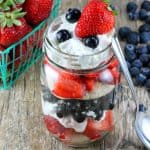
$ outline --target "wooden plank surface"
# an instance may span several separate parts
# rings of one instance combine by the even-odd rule
[[[77,148],[71,148],[64,145],[51,136],[44,126],[42,118],[42,113],[40,99],[40,66],[41,65],[37,64],[30,69],[27,73],[20,78],[15,86],[11,90],[7,91],[1,91],[0,94],[0,150],[74,150]],[[135,105],[131,97],[131,94],[127,86],[124,85],[123,91],[118,94],[118,99],[123,102],[115,108],[115,112],[118,119],[121,115],[122,117],[117,124],[112,134],[108,135],[106,139],[100,142],[97,142],[87,147],[89,148],[82,148],[82,150],[136,150],[144,150],[146,149],[138,139],[134,129],[135,109]],[[120,14],[117,17],[117,26],[128,25],[132,26],[133,29],[136,29],[142,22],[132,22],[128,21],[125,11],[125,6],[128,0],[111,0],[118,9]],[[69,7],[82,7],[88,0],[63,0],[63,3],[61,7],[60,13],[64,12],[65,9]],[[146,90],[137,88],[137,94],[142,103],[147,104],[145,105],[150,106],[150,102],[148,93]],[[140,0],[135,0],[139,3],[140,3]]]

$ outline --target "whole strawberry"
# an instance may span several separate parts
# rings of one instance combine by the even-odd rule
[[[24,11],[27,12],[27,13],[25,17],[28,23],[33,25],[37,25],[45,19],[50,15],[50,13],[52,6],[53,1],[51,0],[26,0],[23,6]]]
[[[115,18],[114,14],[111,10],[108,4],[104,2],[101,0],[91,0],[85,7],[78,22],[76,26],[75,32],[78,37],[82,38],[94,35],[100,34],[104,34],[109,32],[114,28],[115,24]]]
[[[1,14],[0,15],[0,44],[4,46],[5,47],[7,47],[14,43],[19,41],[22,38],[28,33],[32,30],[32,27],[27,24],[26,20],[22,17],[24,14],[25,13],[21,12],[21,9],[17,9],[12,12],[8,12]]]

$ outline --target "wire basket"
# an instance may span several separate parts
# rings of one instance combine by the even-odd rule
[[[12,45],[3,51],[0,51],[0,90],[6,90],[12,87],[17,80],[21,75],[23,73],[27,70],[34,64],[39,60],[41,59],[43,55],[41,47],[42,47],[43,35],[49,21],[53,20],[58,14],[59,7],[61,3],[61,0],[54,0],[53,3],[53,9],[52,9],[50,17],[42,22],[36,27],[28,34],[19,41],[16,43]],[[19,53],[19,56],[16,54]]]

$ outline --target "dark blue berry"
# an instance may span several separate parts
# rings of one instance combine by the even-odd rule
[[[72,8],[68,9],[68,10],[66,14],[66,20],[71,23],[74,23],[78,21],[81,15],[81,11],[79,9],[75,8]]]
[[[147,79],[146,76],[141,73],[140,74],[136,76],[136,81],[138,85],[144,85]]]
[[[141,73],[145,75],[145,76],[149,78],[150,76],[150,68],[146,67],[148,68],[143,68],[141,69]]]
[[[136,48],[136,52],[139,54],[147,54],[148,53],[148,49],[147,46],[140,46]]]
[[[131,44],[137,45],[139,43],[140,39],[140,37],[138,33],[137,32],[133,32],[133,31],[129,33],[127,37],[127,42]]]
[[[132,67],[131,66],[131,63],[128,61],[126,61],[128,68]]]
[[[131,53],[135,53],[135,45],[131,44],[126,44],[125,48],[125,52],[126,54]]]
[[[138,6],[137,5],[135,2],[129,2],[127,5],[127,11],[128,13],[133,12],[135,12],[136,11]]]
[[[142,63],[140,59],[137,59],[133,61],[132,66],[139,68],[141,68],[143,64]]]
[[[149,15],[145,21],[147,24],[150,24],[150,17]]]
[[[142,63],[146,65],[147,64],[148,64],[150,60],[150,56],[147,54],[142,54],[141,56],[140,54],[140,59]]]
[[[146,0],[142,3],[141,8],[146,10],[149,11],[150,11],[150,1]]]
[[[59,118],[63,118],[64,116],[64,110],[60,107],[58,107],[56,113]]]
[[[73,115],[74,120],[75,120],[80,123],[84,121],[86,117],[86,115],[80,112],[75,112]]]
[[[126,60],[130,62],[134,61],[137,57],[135,53],[131,54],[126,54],[125,57],[126,55]]]
[[[100,120],[103,115],[103,111],[102,110],[98,110],[94,113],[96,113],[96,117],[94,119],[98,121]]]
[[[127,37],[129,33],[130,31],[131,33],[131,29],[128,27],[121,27],[119,30],[119,36],[122,40],[127,38]]]
[[[142,104],[139,104],[139,112],[146,112],[147,108]]]
[[[147,19],[148,17],[148,13],[145,9],[141,9],[139,12],[139,17],[141,21],[142,19],[142,21]]]
[[[145,25],[141,25],[139,28],[139,32],[141,33],[142,32],[150,32],[150,25],[148,24],[143,24]]]
[[[91,37],[84,38],[83,41],[85,45],[86,46],[87,46],[94,49],[95,48],[97,47],[99,43],[99,38],[98,40],[97,36],[89,36]]]
[[[147,45],[148,52],[150,55],[150,44]]]
[[[134,21],[138,19],[139,17],[139,13],[137,12],[131,12],[128,14],[129,20],[133,20]]]
[[[125,46],[125,54],[128,61],[134,61],[132,60],[136,59],[135,46],[136,45],[128,44]]]
[[[136,67],[133,67],[129,69],[130,73],[132,77],[136,76],[140,73],[140,69]]]
[[[145,84],[145,87],[149,89],[150,89],[150,80],[149,78]]]
[[[148,43],[150,40],[150,32],[142,32],[140,35],[140,42],[143,43]]]
[[[71,37],[71,35],[68,30],[63,29],[63,30],[58,31],[56,35],[57,41],[60,43],[70,39]]]

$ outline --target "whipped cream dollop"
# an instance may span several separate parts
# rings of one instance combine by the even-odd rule
[[[85,131],[87,124],[87,119],[86,119],[81,123],[76,122],[71,115],[66,116],[68,117],[58,118],[56,114],[56,110],[57,104],[54,104],[43,100],[43,97],[42,99],[42,106],[44,115],[49,115],[58,120],[60,124],[64,126],[66,128],[71,128],[75,130],[77,132],[81,133]]]
[[[54,21],[51,25],[48,30],[47,36],[52,45],[56,48],[62,52],[66,53],[66,54],[82,56],[83,55],[90,55],[96,53],[105,49],[111,44],[113,38],[114,32],[115,30],[113,29],[112,31],[105,34],[97,35],[99,42],[98,46],[94,49],[91,48],[85,45],[80,38],[77,37],[75,33],[75,28],[77,23],[70,23],[66,20],[65,15],[62,15]],[[72,34],[72,38],[61,43],[58,42],[56,38],[56,35],[58,31],[63,30],[61,29],[65,29],[67,30]]]

